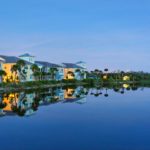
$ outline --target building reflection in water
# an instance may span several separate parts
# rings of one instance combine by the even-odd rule
[[[86,97],[87,89],[83,87],[78,87],[76,88],[52,88],[47,90],[34,92],[27,93],[23,92],[18,93],[0,94],[0,116],[9,116],[13,115],[24,116],[30,116],[34,114],[38,109],[39,106],[54,104],[60,102],[64,103],[67,102],[76,102],[80,104],[85,103],[86,101]]]
[[[86,98],[88,94],[92,95],[96,97],[100,96],[109,97],[109,91],[112,90],[117,93],[124,94],[128,91],[131,90],[135,90],[139,89],[135,86],[127,85],[128,84],[124,84],[120,86],[116,86],[112,88],[108,87],[87,88],[80,86],[76,88],[71,87],[61,88],[53,88],[41,91],[27,92],[13,93],[5,94],[7,93],[0,94],[0,116],[11,116],[15,115],[22,116],[30,116],[34,114],[38,109],[41,106],[49,105],[57,103],[73,103],[82,104],[86,103]]]

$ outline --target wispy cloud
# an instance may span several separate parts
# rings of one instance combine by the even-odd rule
[[[148,64],[150,56],[149,47],[150,49],[149,43],[150,41],[148,33],[132,31],[124,31],[126,30],[118,31],[112,32],[107,32],[99,34],[93,33],[88,33],[82,35],[78,33],[70,35],[71,34],[59,34],[53,35],[45,34],[21,35],[6,37],[0,39],[0,53],[8,55],[19,55],[26,52],[32,53],[33,55],[37,56],[37,59],[50,61],[53,62],[60,63],[65,61],[70,62],[75,62],[79,60],[83,60],[87,62],[89,68],[103,68],[107,67],[111,69],[117,69],[146,70],[150,71]]]

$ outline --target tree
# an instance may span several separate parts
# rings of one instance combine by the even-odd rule
[[[103,70],[106,72],[108,72],[108,69],[106,68]]]
[[[75,72],[79,75],[81,79],[83,79],[85,74],[85,71],[82,70],[82,72],[80,69],[76,69]]]
[[[18,71],[20,75],[20,78],[24,80],[26,79],[26,72],[24,68],[26,64],[24,60],[18,60],[16,64],[18,67]]]
[[[49,72],[51,76],[52,81],[54,79],[56,74],[58,70],[57,68],[51,68],[50,67]]]
[[[18,60],[16,64],[12,66],[11,70],[13,74],[14,73],[15,73],[15,77],[14,81],[17,80],[17,75],[19,72],[19,77],[24,80],[25,80],[26,76],[25,77],[26,73],[24,68],[26,64],[24,60]]]
[[[34,74],[35,79],[40,78],[41,75],[40,68],[35,64],[34,63],[31,67],[32,72],[33,70],[33,76]]]
[[[17,78],[18,70],[18,65],[16,64],[12,66],[11,71],[13,73],[15,73],[15,80],[13,77],[12,75],[12,80],[15,82]]]
[[[35,64],[34,63],[31,67],[31,70],[34,72],[36,72],[40,70],[38,66]]]
[[[103,76],[103,79],[108,79],[108,69],[106,67],[104,70],[106,74],[106,75]]]
[[[21,70],[26,64],[24,60],[19,60],[17,61],[18,69],[20,69]]]
[[[0,81],[2,81],[2,77],[7,75],[5,71],[4,70],[0,70]]]

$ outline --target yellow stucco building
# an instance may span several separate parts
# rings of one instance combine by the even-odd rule
[[[11,69],[13,66],[14,65],[16,64],[14,63],[3,63],[3,69],[6,73],[6,76],[3,76],[3,82],[19,82],[18,73],[12,72]]]
[[[80,75],[85,71],[85,67],[84,69],[83,67],[78,65],[79,64],[67,63],[63,63],[64,73],[64,79],[75,79],[80,80],[86,78],[86,76],[82,75],[84,76]]]

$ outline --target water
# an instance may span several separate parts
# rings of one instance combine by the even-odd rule
[[[90,89],[79,87],[75,89],[68,87],[69,88],[49,89],[42,91],[25,92],[17,93],[1,94],[1,99],[0,138],[0,149],[5,150],[39,150],[43,149],[54,150],[127,150],[150,150],[150,89],[146,88],[133,88],[131,89],[126,87],[127,89],[123,88],[118,91],[117,89],[114,90],[106,88],[100,89]],[[8,106],[5,106],[6,102]]]

